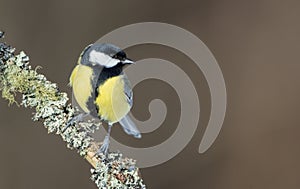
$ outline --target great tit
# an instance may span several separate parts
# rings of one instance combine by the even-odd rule
[[[102,153],[107,154],[109,145],[109,139],[112,125],[118,121],[126,133],[140,139],[141,135],[139,131],[128,115],[133,103],[133,93],[128,79],[123,71],[124,65],[129,65],[134,63],[132,60],[128,59],[124,51],[115,45],[105,43],[101,44],[94,43],[86,47],[80,55],[77,66],[74,68],[70,77],[70,85],[73,91],[73,95],[79,107],[84,112],[72,118],[72,122],[77,122],[82,120],[87,115],[98,118],[108,123],[108,132],[98,153],[102,152]]]

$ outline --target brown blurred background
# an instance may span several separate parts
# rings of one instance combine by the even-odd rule
[[[91,0],[87,1],[55,0],[51,1],[31,0],[24,1],[8,0],[0,0],[0,29],[7,31],[5,41],[20,50],[24,50],[30,57],[32,66],[43,66],[42,72],[51,80],[58,83],[61,89],[71,94],[71,90],[67,87],[69,75],[82,49],[88,44],[114,29],[131,23],[150,21],[165,22],[185,28],[199,37],[213,52],[223,72],[227,87],[228,103],[226,118],[221,133],[211,148],[204,154],[197,154],[198,147],[209,118],[210,106],[210,97],[207,84],[201,72],[196,72],[189,59],[175,50],[155,45],[144,45],[133,47],[127,50],[130,57],[136,60],[149,57],[165,58],[179,65],[194,79],[201,103],[201,116],[198,129],[188,146],[172,160],[158,166],[142,169],[143,178],[149,189],[171,188],[244,189],[252,188],[271,189],[300,189],[300,150],[299,146],[300,130],[299,101],[300,91],[299,78],[300,64],[299,60],[300,38],[300,2],[295,0],[280,1],[276,0],[210,0],[188,1],[161,0],[143,1],[138,0],[124,1],[111,1]],[[34,189],[97,188],[90,179],[90,165],[73,151],[69,150],[58,136],[47,134],[41,123],[33,123],[30,118],[33,111],[15,106],[8,107],[7,102],[0,98],[0,189]],[[150,117],[147,109],[149,100],[155,97],[163,98],[170,109],[164,125],[156,131],[145,135],[141,141],[133,139],[125,134],[117,127],[113,129],[113,136],[123,142],[133,146],[150,146],[166,139],[174,131],[177,120],[173,118],[179,115],[174,107],[178,107],[177,97],[172,88],[165,84],[154,81],[145,81],[135,88],[135,105],[132,112],[142,121]],[[160,89],[156,94],[154,89]]]

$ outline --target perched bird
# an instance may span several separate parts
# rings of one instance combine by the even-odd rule
[[[135,125],[127,114],[128,114],[132,106],[133,100],[133,95],[128,78],[123,71],[124,65],[129,65],[134,63],[132,60],[128,59],[124,51],[118,47],[111,44],[104,43],[102,44],[92,44],[85,48],[78,60],[78,64],[74,69],[70,77],[70,84],[76,101],[83,113],[80,114],[74,117],[67,127],[75,122],[82,121],[85,116],[90,115],[100,119],[108,123],[108,132],[99,151],[107,155],[109,144],[109,139],[112,125],[117,122],[119,122],[126,133],[140,139],[141,135]]]

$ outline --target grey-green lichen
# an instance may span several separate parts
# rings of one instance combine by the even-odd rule
[[[98,162],[96,169],[91,170],[92,175],[91,179],[95,181],[96,185],[100,188],[106,188],[125,189],[130,188],[141,189],[145,189],[146,187],[143,182],[139,174],[138,168],[134,165],[136,164],[135,160],[127,158],[123,158],[121,153],[117,152],[109,153],[107,157],[100,155],[101,161]]]
[[[95,144],[94,139],[89,135],[99,128],[101,124],[92,120],[78,123],[77,126],[72,126],[63,131],[67,124],[78,112],[69,104],[67,94],[59,91],[57,84],[51,82],[43,75],[37,73],[37,69],[33,69],[29,64],[29,58],[22,50],[19,54],[15,55],[15,49],[4,43],[0,43],[0,88],[3,98],[8,100],[10,105],[14,103],[22,106],[34,109],[33,121],[42,121],[49,133],[53,133],[61,135],[62,139],[67,143],[67,147],[71,149],[76,149],[81,156],[86,156],[89,151],[91,146]],[[101,154],[96,156],[97,160],[97,164],[96,168],[91,170],[93,179],[99,188],[116,188],[120,189],[133,188],[145,188],[137,167],[135,167],[135,161],[127,158],[122,158],[122,153],[109,153],[107,157]],[[22,100],[20,104],[14,99],[18,93],[22,95]],[[0,38],[4,37],[4,33],[0,31]]]
[[[37,73],[37,69],[33,69],[29,64],[29,58],[22,50],[18,55],[14,55],[14,49],[1,42],[0,47],[0,89],[2,92],[2,97],[8,100],[9,104],[16,103],[15,97],[18,92],[22,95],[22,100],[21,104],[25,107],[34,108],[35,112],[33,116],[33,121],[43,121],[44,125],[48,130],[49,133],[53,133],[60,134],[65,142],[66,141],[69,148],[76,149],[82,156],[86,155],[88,148],[93,139],[88,133],[89,133],[91,129],[87,130],[89,127],[97,129],[94,123],[79,123],[85,125],[85,127],[69,127],[65,132],[61,132],[68,122],[76,113],[75,109],[69,104],[67,94],[59,91],[57,84],[48,81],[44,75]]]

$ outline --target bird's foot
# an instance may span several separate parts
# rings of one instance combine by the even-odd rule
[[[108,153],[109,145],[110,141],[109,136],[105,136],[105,138],[102,145],[101,146],[97,152],[97,156],[98,155],[102,153],[103,153],[106,157]]]
[[[110,136],[112,125],[113,124],[109,124],[108,128],[108,132],[107,135],[106,135],[102,145],[99,149],[96,154],[97,155],[104,154],[107,158],[109,148],[110,140]]]
[[[66,126],[62,131],[63,134],[67,129],[68,128],[73,125],[75,125],[75,124],[80,122],[84,120],[83,119],[89,114],[85,113],[81,113],[75,116],[71,119],[69,120]]]

